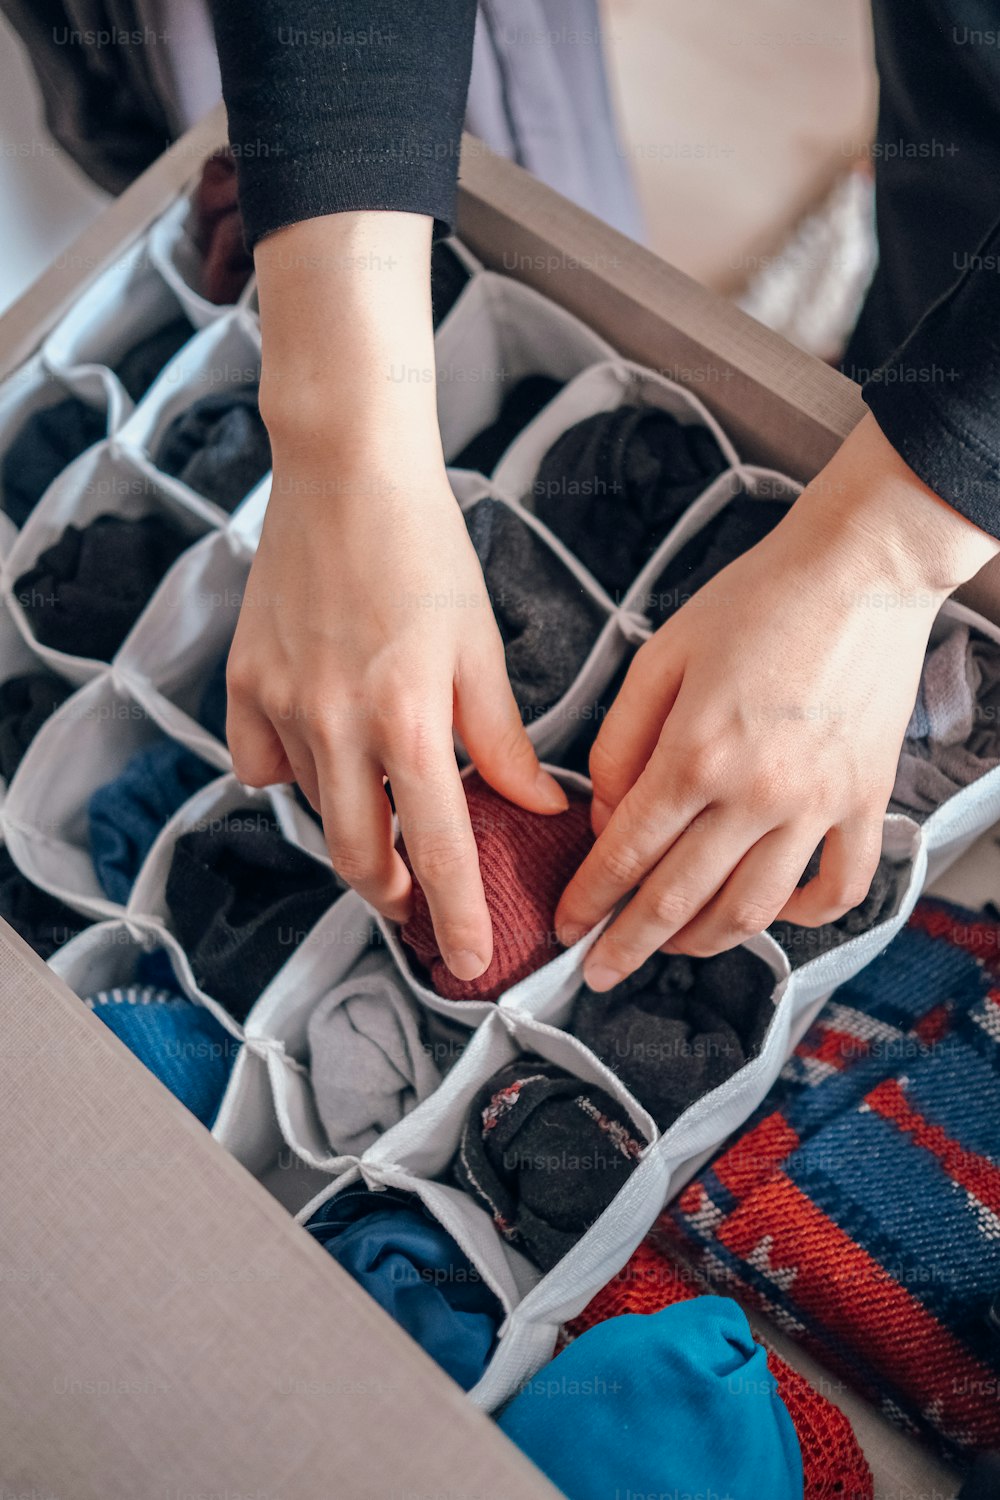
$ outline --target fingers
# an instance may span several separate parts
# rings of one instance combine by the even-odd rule
[[[689,792],[676,776],[667,775],[657,756],[612,813],[609,822],[563,894],[555,914],[558,939],[567,947],[580,939],[646,876],[704,807],[704,799],[693,791]]]
[[[705,958],[733,947],[769,926],[778,916],[787,902],[817,842],[814,831],[782,827],[772,830],[754,844],[739,862],[716,895],[691,922],[677,932],[666,944],[667,951]]]
[[[867,896],[881,855],[882,815],[872,812],[855,816],[830,829],[824,840],[819,873],[802,888],[794,891],[778,915],[783,919],[802,926],[819,926],[836,919],[852,908],[861,904]]]
[[[501,648],[496,663],[485,671],[480,663],[477,669],[458,675],[455,689],[454,720],[471,760],[491,787],[509,800],[531,811],[546,814],[564,812],[568,806],[566,794],[556,780],[542,769],[523,724],[508,680]]]
[[[656,747],[666,719],[679,691],[683,675],[679,660],[675,670],[665,667],[661,654],[657,662],[652,654],[639,650],[590,752],[589,767],[594,790],[593,821],[595,833],[602,834],[612,813],[630,790],[647,765]]]
[[[392,839],[392,812],[379,768],[350,744],[316,740],[316,775],[319,789],[318,805],[332,862],[339,875],[365,899],[391,921],[404,922],[409,917],[412,898],[412,879]]]
[[[758,838],[761,830],[709,810],[692,822],[676,840],[627,905],[596,942],[585,963],[585,980],[592,989],[602,991],[612,988],[649,958],[661,945],[694,920],[721,888],[740,859]]]
[[[416,751],[410,745],[408,752],[386,762],[408,857],[427,900],[437,940],[445,962],[456,977],[467,981],[479,977],[490,964],[493,948],[492,931],[464,789],[450,737]],[[438,722],[450,727],[450,716],[438,714]]]

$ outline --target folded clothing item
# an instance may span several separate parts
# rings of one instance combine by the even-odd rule
[[[106,411],[96,409],[76,396],[69,396],[53,405],[37,410],[29,416],[5,452],[0,463],[0,486],[3,510],[18,527],[22,527],[48,487],[72,461],[107,434],[108,418]]]
[[[713,433],[703,424],[683,424],[661,408],[626,404],[582,419],[559,436],[543,457],[530,491],[530,507],[575,554],[613,597],[624,593],[682,513],[727,465]]]
[[[189,750],[173,741],[160,741],[136,753],[116,778],[95,790],[88,802],[90,852],[99,883],[110,900],[125,904],[146,855],[166,822],[188,799],[220,773]]]
[[[218,1112],[239,1045],[204,1007],[195,1004],[182,995],[144,985],[135,984],[94,993],[84,1000],[98,1018],[106,1024],[133,1053],[205,1126],[210,1128]]]
[[[921,821],[957,792],[1000,765],[1000,645],[970,632],[968,625],[956,625],[942,641],[928,652],[923,668],[917,701],[904,739],[890,808]]]
[[[593,843],[588,804],[578,795],[570,794],[570,807],[562,814],[541,815],[516,807],[490,788],[476,772],[463,781],[493,930],[494,950],[490,965],[481,977],[467,982],[456,978],[448,969],[438,947],[426,898],[415,880],[412,916],[401,930],[401,940],[419,964],[428,972],[430,984],[439,995],[452,1000],[493,1000],[561,952],[554,930],[554,913],[561,894]]]
[[[219,305],[233,304],[237,301],[253,270],[253,259],[246,247],[238,201],[235,159],[228,145],[205,161],[200,180],[193,197],[193,240],[202,257],[201,291],[207,300]]]
[[[774,1013],[772,994],[776,980],[765,962],[742,947],[705,959],[657,953],[625,980],[607,993],[595,993],[585,986],[579,993],[566,1029],[583,1041],[619,1078],[651,1115],[661,1130],[666,1130],[688,1106],[732,1076],[759,1051]]]
[[[54,674],[42,669],[11,677],[0,685],[0,777],[9,782],[40,727],[72,692],[72,687]]]
[[[467,528],[483,570],[484,579],[504,645],[508,677],[523,720],[527,722],[542,716],[571,686],[587,658],[603,624],[603,614],[560,559],[522,519],[500,501],[484,497],[465,514]]]
[[[784,920],[773,922],[767,931],[785,951],[792,969],[837,947],[853,937],[870,930],[893,915],[908,869],[882,855],[867,895],[863,902],[832,922],[816,928],[800,926]],[[819,872],[822,848],[821,844],[814,853],[798,883],[802,887]]]
[[[165,516],[151,514],[132,520],[104,513],[82,528],[68,524],[56,542],[42,551],[33,566],[17,579],[13,588],[39,642],[68,654],[110,661],[141,613],[165,573],[191,539]]]
[[[154,463],[163,472],[177,478],[198,493],[230,513],[263,478],[272,465],[269,438],[259,411],[257,382],[224,387],[203,396],[175,417],[163,433],[154,455]]]
[[[742,1309],[729,1298],[699,1297],[647,1315],[627,1314],[590,1327],[524,1386],[499,1417],[498,1425],[570,1500],[606,1500],[613,1496],[724,1496],[803,1500],[803,1467],[797,1434],[767,1365],[767,1353],[754,1339]]]
[[[682,1193],[662,1223],[697,1249],[708,1272],[775,1317],[819,1358],[909,1432],[934,1440],[947,1456],[1000,1447],[1000,1347],[989,1312],[1000,1283],[1000,1124],[999,925],[941,901],[923,899],[902,931],[877,959],[836,991],[801,1042],[765,1101],[741,1134]]]
[[[347,1188],[328,1200],[304,1227],[379,1304],[464,1390],[470,1390],[481,1377],[495,1345],[497,1332],[504,1315],[499,1300],[451,1236],[436,1222],[418,1198],[392,1188],[371,1192],[360,1186]]]
[[[92,923],[92,919],[82,915],[36,886],[21,873],[6,847],[0,847],[0,914],[43,959],[48,960],[54,952]]]
[[[507,393],[493,422],[474,436],[450,462],[451,467],[474,470],[485,475],[492,473],[500,458],[515,438],[553,398],[562,388],[562,383],[552,377],[541,374],[532,374],[518,381]]]
[[[228,649],[213,669],[205,684],[199,703],[196,716],[199,723],[223,744],[226,744],[226,724],[228,701],[226,679]]]
[[[721,512],[684,545],[667,566],[641,607],[653,625],[658,627],[725,567],[749,550],[771,532],[788,513],[789,502],[755,498],[741,491],[730,500]]]
[[[451,246],[439,240],[432,246],[431,267],[431,296],[434,328],[438,327],[450,311],[470,279],[470,274]]]
[[[442,1075],[424,1044],[420,1009],[404,986],[387,952],[372,949],[364,954],[350,972],[311,1012],[307,1026],[310,1076],[319,1114],[334,1153],[359,1155],[438,1087]]]
[[[874,1500],[874,1483],[870,1468],[846,1415],[771,1349],[766,1347],[767,1368],[780,1399],[789,1413],[798,1439],[803,1468],[803,1500]],[[658,1245],[655,1230],[637,1249],[627,1264],[566,1327],[567,1336],[575,1339],[597,1324],[628,1314],[649,1315],[693,1298],[710,1287],[673,1259]],[[663,1493],[651,1476],[646,1488]]]
[[[254,807],[229,812],[205,827],[183,834],[177,841],[166,883],[165,898],[179,940],[186,951],[198,985],[242,1023],[258,996],[339,894],[332,871],[284,839],[274,818]]]
[[[185,316],[179,315],[147,336],[126,353],[115,368],[116,375],[129,396],[135,402],[141,400],[156,378],[170,360],[193,336],[193,327]]]
[[[489,1212],[499,1232],[544,1271],[551,1270],[607,1208],[637,1164],[645,1144],[626,1112],[608,1092],[569,1074],[549,1061],[528,1055],[507,1064],[479,1089],[470,1107],[453,1167],[454,1179]]]

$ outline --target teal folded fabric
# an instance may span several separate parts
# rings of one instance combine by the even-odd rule
[[[746,1316],[733,1300],[719,1297],[698,1297],[649,1315],[627,1314],[589,1328],[522,1389],[498,1419],[501,1428],[570,1500],[623,1500],[629,1497],[726,1497],[730,1500],[803,1500],[802,1457],[795,1429],[767,1366],[765,1349],[754,1341]]]

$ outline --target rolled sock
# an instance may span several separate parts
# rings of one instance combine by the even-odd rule
[[[767,930],[787,954],[790,964],[794,968],[842,944],[851,938],[875,927],[893,914],[906,871],[883,854],[865,900],[832,922],[816,928],[800,926],[787,921],[775,921]],[[811,858],[798,883],[801,888],[819,872],[822,844]]]
[[[334,900],[339,892],[332,871],[284,839],[273,819],[254,807],[229,813],[210,828],[192,831],[178,838],[166,883],[165,897],[179,941],[185,949],[198,986],[222,1004],[237,1021],[243,1021],[259,995]]]
[[[551,1269],[601,1215],[636,1166],[645,1143],[623,1109],[605,1090],[576,1078],[541,1058],[526,1055],[500,1069],[478,1092],[470,1107],[453,1167],[455,1180],[488,1211],[500,1233],[544,1271]]]
[[[173,992],[179,992],[181,988],[170,958],[165,949],[159,948],[138,954],[134,977],[135,983],[141,986],[167,990]]]
[[[487,589],[503,641],[509,680],[524,721],[540,717],[567,692],[587,658],[604,622],[600,611],[566,567],[522,519],[500,501],[484,497],[464,515],[468,530],[482,567]]]
[[[431,294],[434,328],[438,327],[450,311],[470,279],[470,274],[450,245],[443,241],[436,241],[432,247],[431,266]]]
[[[208,1128],[215,1120],[239,1045],[204,1007],[195,1004],[180,994],[135,984],[96,993],[84,1000],[97,1017],[115,1033],[127,1048]]]
[[[430,1009],[422,1007],[420,1020],[423,1045],[434,1065],[442,1076],[446,1075],[462,1055],[468,1045],[473,1033],[469,1028]]]
[[[474,470],[486,475],[491,474],[503,453],[516,437],[562,388],[562,383],[547,375],[533,374],[517,382],[505,396],[498,414],[493,423],[478,433],[451,461],[452,467]]]
[[[48,960],[54,952],[91,924],[93,920],[74,911],[59,900],[38,888],[21,873],[6,848],[0,849],[0,914],[43,959]]]
[[[727,465],[710,429],[700,424],[684,425],[662,409],[627,404],[583,419],[562,433],[543,458],[533,483],[529,503],[537,515],[560,537],[612,596],[624,594],[679,516]]]
[[[198,722],[222,743],[226,743],[226,722],[228,702],[226,680],[227,651],[213,669],[206,683],[198,705],[197,716]]]
[[[272,467],[268,434],[258,411],[258,385],[254,381],[242,386],[228,386],[204,396],[174,418],[163,435],[154,456],[155,465],[227,511],[233,511]]]
[[[40,727],[73,691],[70,685],[50,672],[39,670],[12,677],[0,685],[0,777],[9,782]]]
[[[143,339],[125,354],[115,369],[118,378],[132,401],[139,401],[165,366],[193,335],[193,328],[186,316],[178,316]]]
[[[920,821],[964,787],[1000,766],[1000,648],[994,642],[971,634],[966,625],[956,625],[943,640],[926,654],[918,695],[901,751],[890,810],[902,812]]]
[[[477,980],[458,980],[447,967],[437,943],[426,898],[415,879],[412,915],[401,931],[402,942],[428,974],[431,987],[447,1000],[493,1000],[562,951],[554,934],[554,913],[560,896],[593,843],[588,803],[572,794],[567,812],[543,816],[517,807],[487,786],[477,772],[464,781],[471,823],[476,842],[487,907],[493,928],[494,950],[490,965]],[[404,846],[400,851],[409,863]]]
[[[33,567],[19,577],[13,587],[39,642],[68,654],[110,661],[145,607],[165,573],[191,539],[166,517],[151,514],[132,521],[113,515],[100,515],[83,528],[68,525],[56,542],[42,551]]]
[[[465,1391],[479,1381],[494,1347],[504,1313],[498,1299],[451,1236],[432,1217],[417,1198],[392,1188],[373,1193],[359,1186],[345,1189],[321,1207],[305,1227],[361,1286]]]
[[[3,510],[18,527],[22,527],[48,487],[73,460],[106,435],[108,422],[107,412],[96,409],[77,397],[71,396],[53,405],[34,412],[26,421],[4,454],[0,468],[0,484]]]
[[[698,1297],[648,1315],[627,1314],[596,1325],[578,1337],[517,1394],[497,1420],[500,1427],[570,1500],[607,1500],[613,1496],[725,1497],[742,1500],[803,1500],[803,1464],[795,1428],[768,1369],[766,1350],[754,1341],[745,1313],[731,1298]]]
[[[741,947],[704,959],[657,953],[623,982],[605,994],[595,993],[585,986],[578,995],[567,1029],[585,1043],[621,1080],[665,1131],[689,1105],[728,1079],[758,1052],[775,1011],[771,997],[776,980],[763,960]]]
[[[359,1155],[438,1087],[442,1075],[424,1044],[418,1006],[404,987],[392,961],[384,951],[371,950],[362,956],[349,975],[316,1005],[307,1022],[310,1074],[318,1111],[334,1153]]]
[[[763,539],[787,514],[790,505],[785,501],[756,499],[742,492],[732,498],[720,513],[680,549],[654,585],[648,598],[640,606],[654,625],[660,625],[724,568]]]
[[[201,292],[210,301],[219,305],[228,305],[237,301],[253,270],[253,260],[245,245],[243,226],[238,203],[235,159],[227,146],[205,161],[200,180],[193,197],[193,239],[202,257]]]
[[[221,773],[184,747],[171,741],[162,741],[140,751],[130,759],[118,777],[94,791],[88,805],[90,851],[99,883],[110,900],[125,904],[146,855],[166,822],[189,798]]]

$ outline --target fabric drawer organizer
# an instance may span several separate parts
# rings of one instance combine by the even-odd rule
[[[627,1261],[669,1200],[763,1100],[790,1051],[832,989],[867,965],[904,924],[925,884],[1000,816],[1000,769],[959,792],[921,824],[897,814],[885,818],[882,852],[900,871],[892,912],[881,924],[796,967],[768,933],[746,944],[772,971],[774,1013],[759,1054],[662,1132],[610,1069],[564,1029],[593,934],[491,1002],[447,1002],[420,982],[395,931],[349,890],[338,897],[253,1002],[243,1026],[197,983],[163,899],[172,852],[183,832],[247,807],[274,818],[284,838],[329,869],[321,831],[288,787],[250,793],[235,780],[219,722],[205,723],[204,695],[227,652],[268,499],[267,475],[230,511],[155,468],[151,456],[171,419],[197,397],[257,379],[261,344],[252,281],[235,307],[216,307],[197,291],[197,257],[186,228],[190,206],[182,199],[88,290],[28,363],[0,386],[0,457],[30,414],[73,394],[98,411],[105,433],[52,482],[21,528],[0,516],[0,650],[5,678],[43,663],[75,690],[40,728],[0,800],[2,841],[20,872],[92,924],[52,955],[51,966],[82,996],[132,981],[141,954],[165,948],[185,995],[208,1009],[240,1047],[213,1134],[302,1221],[351,1183],[396,1187],[421,1199],[477,1267],[506,1313],[497,1349],[472,1399],[493,1410],[552,1356],[559,1326],[576,1315]],[[544,375],[557,393],[524,421],[489,475],[453,467],[452,486],[465,513],[485,498],[508,508],[567,571],[593,610],[593,640],[575,679],[557,703],[526,719],[532,740],[566,786],[587,791],[586,779],[558,763],[637,646],[651,634],[650,603],[669,561],[739,492],[760,500],[795,497],[794,482],[745,463],[696,396],[656,373],[621,358],[578,320],[521,284],[485,270],[459,245],[455,249],[470,279],[436,331],[439,403],[446,455],[451,461],[486,429],[502,430],[506,400],[524,379]],[[503,1240],[474,1199],[442,1177],[453,1158],[470,1099],[500,1066],[529,1050],[608,1091],[626,1113],[643,1145],[640,1163],[609,1207],[565,1257],[545,1275]],[[722,470],[682,513],[624,591],[612,596],[538,517],[533,484],[542,456],[573,423],[626,402],[642,403],[708,429],[722,456]],[[308,1016],[374,941],[381,945],[418,1004],[465,1027],[469,1040],[437,1090],[357,1157],[333,1154],[321,1122],[306,1067]],[[188,541],[109,661],[66,654],[37,641],[15,584],[66,526],[109,513],[129,520],[150,513],[168,517]],[[97,878],[86,841],[88,799],[140,749],[165,739],[186,746],[218,773],[168,820],[145,857],[125,905],[109,900]],[[135,404],[112,369],[134,343],[181,315],[191,323],[191,335]],[[934,637],[961,623],[1000,644],[1000,629],[959,605],[947,604]]]

